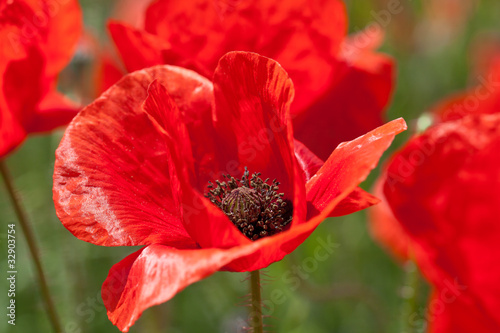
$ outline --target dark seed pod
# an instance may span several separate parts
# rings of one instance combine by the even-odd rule
[[[271,184],[268,184],[269,178],[264,181],[260,178],[261,173],[255,173],[251,175],[246,167],[241,179],[237,179],[229,175],[222,175],[223,181],[215,180],[216,187],[213,182],[209,181],[207,187],[208,191],[204,194],[213,204],[220,208],[243,234],[251,240],[256,240],[260,238],[273,235],[282,231],[291,221],[293,214],[293,206],[290,200],[283,199],[285,193],[278,193],[280,183],[275,178]]]

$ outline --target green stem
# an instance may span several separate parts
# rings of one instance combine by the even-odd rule
[[[416,312],[417,308],[417,293],[419,285],[419,274],[417,266],[411,258],[405,265],[404,269],[406,274],[405,275],[405,283],[402,291],[403,305],[404,303],[402,314],[401,328],[403,333],[412,333],[416,332],[416,327],[412,323],[410,319],[412,315]]]
[[[260,272],[258,270],[250,272],[251,303],[251,324],[253,329],[252,333],[263,333],[263,327],[262,304],[261,292],[260,277]]]
[[[10,197],[16,214],[26,239],[31,257],[34,264],[36,273],[38,277],[38,281],[50,320],[55,332],[62,332],[62,330],[53,301],[51,297],[39,255],[39,251],[37,246],[34,234],[29,222],[27,214],[21,205],[21,201],[14,187],[13,181],[11,177],[8,169],[4,161],[0,159],[0,172],[4,180],[7,191]]]

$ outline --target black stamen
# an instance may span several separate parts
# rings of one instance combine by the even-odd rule
[[[268,185],[269,178],[263,181],[260,177],[261,173],[253,173],[251,177],[247,167],[239,180],[229,175],[221,175],[226,180],[222,182],[215,180],[216,186],[209,181],[207,187],[209,189],[205,195],[212,203],[221,209],[246,237],[253,240],[273,235],[282,231],[285,227],[292,220],[293,212],[293,207],[291,201],[283,198],[284,193],[277,193],[280,183],[275,179]]]

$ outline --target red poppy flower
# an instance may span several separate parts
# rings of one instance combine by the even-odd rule
[[[500,258],[500,226],[498,222],[500,202],[500,159],[498,153],[500,146],[500,112],[492,113],[492,106],[500,100],[500,89],[492,90],[489,96],[478,94],[476,89],[458,99],[442,104],[446,107],[438,113],[444,121],[439,122],[411,140],[403,149],[392,157],[384,174],[379,181],[379,188],[386,202],[372,209],[372,224],[375,236],[398,257],[404,260],[414,258],[424,274],[435,288],[427,310],[430,323],[430,332],[498,332],[500,328],[500,317],[497,310],[500,306],[500,290],[498,286],[500,270],[496,268]],[[461,104],[463,112],[448,112]],[[472,101],[478,108],[466,108]],[[417,322],[418,318],[408,319]]]
[[[351,38],[345,38],[347,22],[344,2],[339,0],[323,1],[290,0],[278,2],[265,0],[255,1],[219,1],[197,0],[183,1],[160,0],[152,2],[146,12],[144,30],[116,22],[109,23],[109,30],[127,69],[133,71],[159,64],[170,64],[192,69],[205,76],[211,78],[221,56],[227,52],[240,50],[256,52],[279,62],[289,74],[296,88],[296,96],[291,111],[294,116],[295,136],[324,161],[331,152],[340,142],[353,139],[383,124],[383,111],[388,102],[393,87],[393,64],[392,59],[372,51],[380,45],[382,35],[376,26]]]
[[[5,1],[0,4],[0,46],[2,50],[0,58],[0,157],[3,157],[20,145],[29,133],[43,132],[68,123],[76,113],[76,106],[55,90],[57,75],[68,63],[71,58],[81,31],[81,11],[77,1],[65,1],[61,3],[52,1],[30,0]]]
[[[146,308],[166,301],[185,287],[219,270],[251,271],[266,267],[294,250],[326,217],[357,210],[362,207],[355,187],[364,179],[396,135],[407,127],[402,119],[391,122],[352,141],[341,144],[324,163],[293,138],[289,110],[294,94],[292,81],[277,62],[253,53],[231,52],[222,58],[215,72],[213,83],[192,71],[168,65],[157,66],[127,75],[98,99],[80,112],[69,126],[57,151],[54,178],[54,199],[58,215],[64,225],[78,238],[98,245],[117,246],[146,245],[111,268],[102,293],[109,317],[120,329],[126,331]]]

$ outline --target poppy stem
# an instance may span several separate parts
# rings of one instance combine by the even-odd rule
[[[20,197],[15,189],[13,181],[7,166],[3,160],[0,160],[0,172],[4,180],[5,186],[12,202],[16,214],[26,239],[31,257],[34,264],[36,273],[38,277],[38,281],[50,320],[55,332],[62,332],[62,330],[53,301],[50,294],[48,286],[42,266],[41,260],[39,256],[39,252],[35,237],[26,212],[22,206]]]
[[[260,274],[259,270],[250,272],[251,303],[251,311],[250,315],[251,325],[253,329],[252,332],[255,333],[263,333],[263,323],[262,306],[261,289],[260,278]]]
[[[401,295],[403,299],[403,308],[401,324],[401,328],[402,332],[407,333],[413,333],[417,331],[413,318],[417,312],[417,294],[419,283],[419,274],[417,266],[415,262],[411,259],[404,265],[405,277],[405,281],[404,285],[401,290]]]

